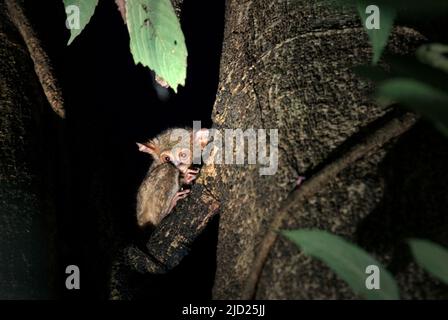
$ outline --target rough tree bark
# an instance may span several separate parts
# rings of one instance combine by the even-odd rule
[[[42,138],[43,129],[48,125],[48,104],[45,99],[26,46],[7,16],[4,2],[0,0],[0,158],[0,233],[3,241],[0,247],[0,299],[42,299],[54,297],[56,293],[55,240],[55,211],[49,195],[49,186],[46,171],[46,166],[45,143]]]
[[[159,273],[174,268],[183,257],[194,239],[219,206],[220,224],[214,299],[241,299],[254,260],[259,251],[259,246],[279,208],[292,190],[299,175],[310,176],[355,145],[387,120],[401,114],[376,107],[370,98],[371,86],[353,74],[352,67],[370,62],[371,51],[366,35],[354,11],[337,11],[322,4],[302,0],[242,1],[228,0],[226,4],[225,29],[218,93],[213,113],[214,126],[218,129],[234,128],[245,130],[250,128],[279,129],[279,169],[274,176],[259,176],[260,165],[213,165],[204,167],[191,196],[164,221],[159,229],[145,242],[150,257],[134,246],[124,250],[124,262],[140,272]],[[418,124],[414,129],[345,169],[300,208],[292,208],[284,228],[318,228],[333,232],[357,243],[373,254],[393,272],[400,286],[402,298],[446,298],[447,290],[417,267],[405,249],[404,239],[413,236],[429,238],[443,244],[448,245],[448,217],[443,213],[448,200],[445,196],[448,186],[442,175],[448,155],[444,140],[429,126]],[[263,299],[355,298],[349,287],[323,264],[300,253],[294,245],[283,239],[278,239],[271,250],[254,297]],[[396,27],[388,48],[395,53],[411,52],[424,40],[420,33],[408,28]],[[123,263],[119,262],[112,275],[111,297],[116,298],[130,297],[121,279]]]
[[[369,97],[371,90],[368,83],[353,75],[351,67],[369,62],[371,54],[368,41],[355,12],[349,11],[337,12],[333,8],[311,1],[242,1],[228,0],[226,4],[226,19],[219,88],[212,119],[217,128],[277,128],[279,132],[279,170],[274,176],[259,176],[259,166],[218,165],[207,171],[210,177],[207,187],[221,203],[221,211],[214,299],[240,299],[260,243],[282,202],[292,190],[298,175],[308,176],[329,162],[388,117],[387,110],[377,108]],[[447,218],[445,214],[447,183],[440,178],[447,156],[443,139],[432,129],[420,124],[407,134],[344,170],[322,190],[308,200],[303,208],[290,210],[289,218],[282,228],[319,228],[338,234],[361,245],[383,262],[396,276],[403,298],[440,298],[448,295],[446,290],[416,267],[405,250],[404,240],[411,236],[427,237],[447,245]],[[294,245],[280,238],[272,249],[262,274],[255,297],[263,299],[355,298],[350,289],[323,264],[300,253]],[[392,52],[402,53],[412,50],[424,39],[410,28],[395,28],[389,47]]]

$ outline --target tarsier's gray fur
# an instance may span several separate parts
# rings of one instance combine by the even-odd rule
[[[170,163],[163,163],[155,166],[152,166],[139,189],[137,197],[137,219],[139,226],[144,227],[149,225],[156,226],[169,213],[170,201],[166,201],[173,199],[180,187],[179,178],[180,171]]]

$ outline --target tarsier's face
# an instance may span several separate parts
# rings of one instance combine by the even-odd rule
[[[185,173],[190,167],[192,163],[193,144],[196,143],[199,145],[201,150],[203,150],[209,140],[208,139],[209,133],[208,129],[202,129],[194,133],[190,130],[175,128],[166,131],[146,143],[137,143],[140,151],[150,154],[156,163],[165,163],[170,162],[178,168],[181,172]]]
[[[174,164],[180,171],[185,172],[190,166],[192,162],[191,159],[191,151],[187,148],[182,148],[178,147],[180,148],[176,148],[169,150],[164,151],[160,153],[159,159],[161,163],[165,163],[170,162]]]

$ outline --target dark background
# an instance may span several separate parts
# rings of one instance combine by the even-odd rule
[[[45,134],[48,145],[50,173],[57,202],[57,225],[60,295],[65,298],[109,298],[108,286],[110,266],[119,247],[136,242],[139,236],[135,221],[135,198],[137,190],[150,164],[150,157],[138,152],[135,142],[144,141],[168,127],[191,125],[193,120],[201,120],[204,127],[211,126],[211,113],[217,89],[224,20],[224,0],[184,0],[181,21],[189,53],[186,86],[179,88],[177,96],[170,90],[170,100],[163,102],[157,98],[150,70],[134,64],[129,48],[129,35],[113,0],[101,0],[91,21],[77,39],[68,47],[69,32],[65,27],[65,13],[62,0],[26,1],[26,12],[49,54],[61,83],[66,104],[67,118],[62,124],[53,115],[49,116],[52,124]],[[134,298],[210,298],[214,275],[218,220],[215,219],[193,246],[191,253],[178,268],[164,276],[144,276],[135,274],[133,280]],[[79,265],[81,272],[81,290],[69,291],[65,289],[65,267],[71,264]]]

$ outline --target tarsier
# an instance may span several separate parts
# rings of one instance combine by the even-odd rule
[[[209,133],[208,129],[202,129],[196,132],[191,129],[172,128],[167,130],[145,143],[137,143],[140,151],[150,154],[153,158],[153,162],[139,189],[137,197],[137,222],[140,227],[155,227],[172,211],[178,201],[188,196],[191,190],[182,188],[187,185],[191,185],[199,173],[199,169],[192,169],[193,159],[193,145],[196,144],[201,152],[209,142]]]

